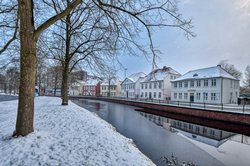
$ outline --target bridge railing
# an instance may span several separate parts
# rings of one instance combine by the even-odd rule
[[[195,108],[207,110],[222,111],[226,112],[230,112],[243,113],[250,114],[250,106],[248,105],[243,104],[239,105],[235,104],[224,104],[208,103],[202,102],[204,103],[190,102],[176,101],[164,100],[141,98],[134,98],[116,97],[97,97],[100,98],[104,98],[116,100],[133,101],[137,102],[150,103],[163,105],[176,106],[182,107]]]

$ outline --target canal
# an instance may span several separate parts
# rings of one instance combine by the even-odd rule
[[[166,166],[162,159],[163,156],[170,158],[172,155],[178,158],[179,163],[186,162],[192,162],[200,166],[236,166],[234,165],[243,166],[249,166],[250,160],[249,156],[250,152],[250,138],[246,136],[230,132],[184,122],[173,119],[162,117],[135,111],[136,107],[114,103],[94,100],[79,99],[77,100],[73,100],[74,103],[98,115],[103,119],[114,126],[118,132],[127,137],[132,139],[138,148],[157,165]]]

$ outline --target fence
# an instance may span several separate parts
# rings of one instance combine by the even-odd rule
[[[173,106],[186,107],[191,108],[195,108],[209,110],[219,111],[230,112],[241,113],[250,114],[250,105],[240,104],[242,105],[230,104],[223,104],[207,103],[203,102],[205,103],[186,102],[180,101],[162,100],[153,99],[139,98],[134,98],[116,97],[96,97],[99,98],[103,98],[117,100],[133,101],[136,102],[150,103],[164,105]]]

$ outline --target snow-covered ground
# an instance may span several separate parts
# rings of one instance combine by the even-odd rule
[[[220,161],[226,166],[249,166],[250,164],[250,157],[249,159],[250,153],[250,149],[248,144],[243,144],[239,142],[236,142],[233,138],[232,140],[228,140],[217,148],[215,147],[189,138],[180,133],[177,134],[187,139],[191,142],[198,146],[200,148],[208,153],[215,158]]]
[[[0,102],[0,154],[1,158],[0,163],[1,166],[16,165],[28,166],[43,165],[70,165],[74,166],[81,165],[133,165],[154,165],[154,163],[138,150],[135,146],[132,140],[125,137],[120,134],[109,124],[94,114],[70,102],[68,106],[60,106],[61,99],[52,97],[39,97],[35,99],[35,131],[27,136],[25,137],[12,138],[11,136],[14,130],[16,117],[17,105],[17,100],[11,101]]]

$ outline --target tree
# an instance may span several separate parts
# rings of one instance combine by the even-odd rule
[[[50,26],[60,19],[64,17],[80,4],[83,1],[79,0],[76,0],[69,4],[67,8],[61,12],[50,18],[35,29],[35,20],[33,12],[34,6],[33,0],[18,0],[18,6],[20,22],[20,62],[21,66],[20,73],[20,83],[19,94],[18,111],[16,125],[16,129],[13,135],[18,136],[24,136],[28,134],[33,131],[34,111],[34,96],[36,68],[36,43],[41,33]]]
[[[177,11],[176,5],[170,1],[165,2],[163,1],[152,3],[148,0],[135,2],[129,1],[117,2],[111,1],[105,3],[101,1],[86,1],[85,4],[72,11],[62,20],[62,24],[58,25],[59,29],[61,29],[54,33],[54,39],[56,39],[57,43],[62,43],[62,45],[54,44],[52,50],[54,50],[53,57],[61,62],[63,70],[62,95],[62,105],[68,105],[68,82],[69,74],[80,61],[84,61],[88,64],[93,64],[101,69],[106,68],[105,60],[110,59],[114,60],[119,51],[126,49],[132,54],[136,54],[135,48],[141,50],[146,56],[148,54],[143,47],[137,40],[142,32],[143,27],[145,29],[149,39],[150,50],[153,55],[153,62],[155,63],[156,54],[153,45],[151,28],[155,27],[168,26],[177,27],[185,31],[186,35],[190,36],[194,36],[190,29],[191,27],[191,20],[182,19],[181,15]],[[56,12],[60,11],[60,4],[54,3],[47,3],[49,7],[52,7]],[[168,15],[170,22],[163,17]],[[142,7],[137,9],[137,5]],[[62,51],[63,53],[58,53],[58,51]],[[69,1],[67,1],[66,6],[68,5]]]
[[[244,72],[245,76],[245,78],[243,82],[246,88],[250,88],[250,66],[248,65],[245,70],[245,74]]]
[[[219,64],[222,68],[230,74],[237,79],[240,79],[242,75],[242,73],[238,70],[236,69],[234,65],[227,63],[225,62],[227,61],[221,61]]]
[[[40,12],[34,14],[34,5],[33,0],[18,0],[18,14],[15,14],[19,24],[20,44],[20,81],[19,96],[18,111],[16,125],[16,129],[13,135],[19,135],[24,136],[33,131],[34,109],[34,93],[36,69],[36,65],[37,61],[36,56],[36,44],[42,32],[47,29],[57,21],[68,15],[81,4],[85,5],[91,2],[98,10],[90,14],[91,15],[98,11],[104,13],[106,17],[105,21],[114,26],[116,37],[110,36],[110,39],[114,40],[115,46],[121,41],[126,42],[130,41],[136,47],[141,47],[130,38],[138,32],[142,32],[142,27],[146,30],[149,40],[150,49],[153,55],[153,62],[155,59],[156,55],[152,39],[152,27],[162,27],[167,26],[180,28],[189,36],[194,36],[191,30],[192,27],[191,20],[184,20],[179,13],[175,1],[169,0],[164,1],[160,0],[156,1],[146,0],[133,1],[129,0],[121,1],[115,1],[88,0],[90,1],[77,0],[67,1],[66,8],[62,8],[66,5],[62,2],[57,8],[61,8],[63,10],[58,10],[55,15],[47,19],[42,23],[38,25],[34,22],[42,19],[35,18]],[[57,1],[52,0],[52,5],[58,4]],[[134,33],[131,33],[131,28],[136,27]],[[41,1],[46,4],[47,1],[43,0]],[[65,62],[64,66],[69,66]],[[101,27],[105,29],[110,27]],[[15,37],[15,30],[13,35]],[[4,50],[6,45],[4,45]]]

